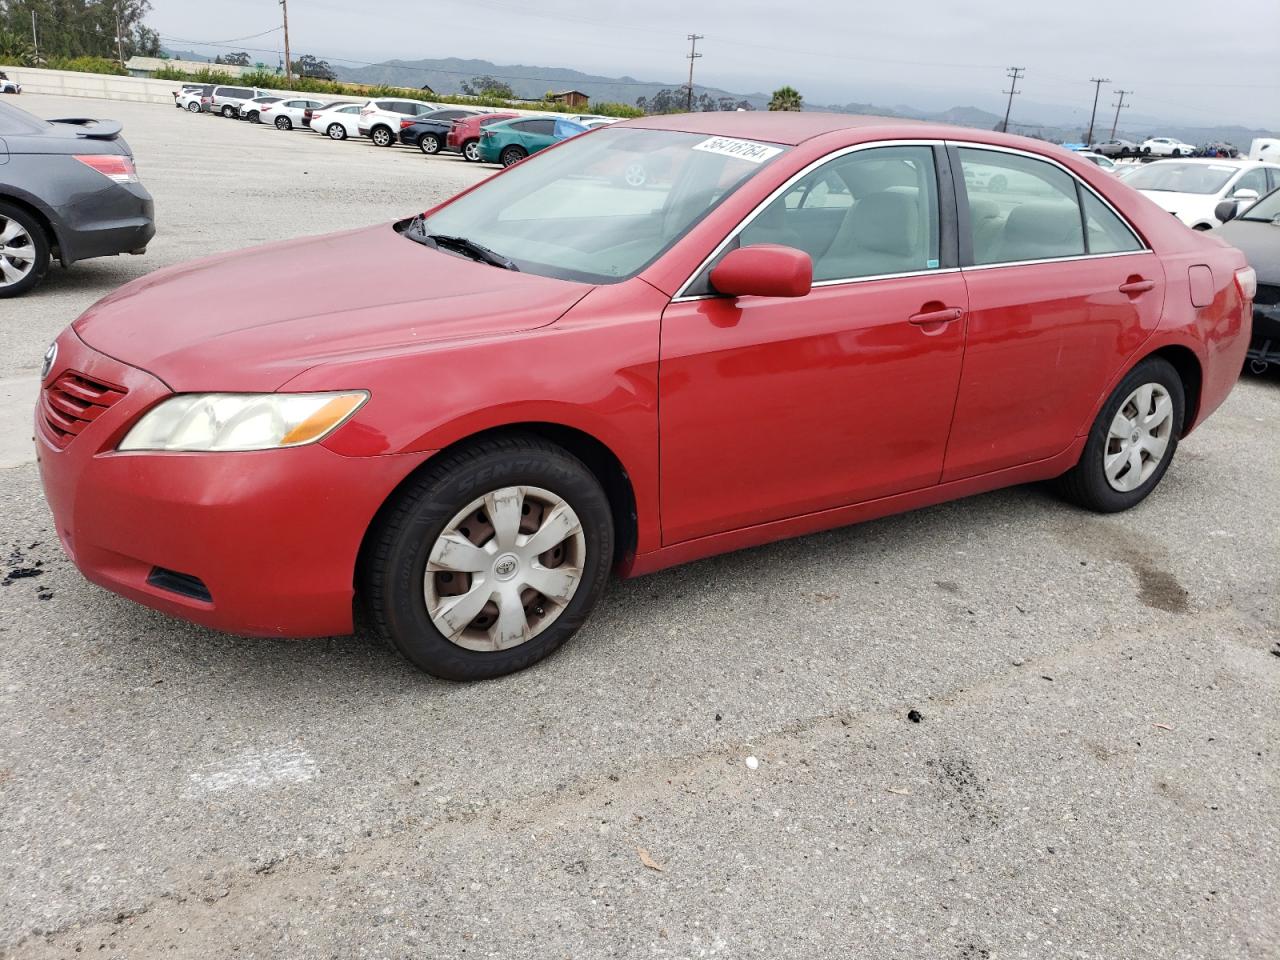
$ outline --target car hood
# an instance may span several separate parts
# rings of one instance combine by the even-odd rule
[[[554,322],[591,289],[586,285],[504,270],[428,248],[402,237],[389,224],[219,255],[158,271],[129,284],[94,305],[72,324],[77,334],[94,349],[153,374],[177,391],[271,391],[316,364],[443,340],[482,337],[530,329]]]
[[[1218,203],[1218,198],[1213,195],[1174,192],[1154,190],[1138,190],[1145,196],[1167,211],[1181,213],[1194,209],[1198,210],[1207,208],[1211,210]]]
[[[1213,231],[1227,242],[1243,252],[1249,264],[1256,271],[1258,282],[1280,287],[1280,227],[1268,221],[1253,221],[1236,219]]]

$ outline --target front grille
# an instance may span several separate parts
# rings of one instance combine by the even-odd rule
[[[74,371],[66,371],[43,389],[40,402],[41,415],[50,440],[57,448],[64,448],[89,424],[126,395],[126,388],[104,382]]]
[[[1258,284],[1254,301],[1255,305],[1268,306],[1272,306],[1280,304],[1280,286],[1265,284]]]

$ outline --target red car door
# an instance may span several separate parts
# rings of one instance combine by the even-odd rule
[[[953,167],[964,173],[961,193],[961,248],[969,305],[965,362],[942,480],[951,481],[1046,458],[1062,452],[1088,424],[1098,399],[1122,362],[1156,330],[1163,304],[1164,276],[1161,264],[1119,215],[1061,166],[1019,153],[961,147],[952,151]]]
[[[961,369],[966,301],[964,280],[940,252],[950,239],[941,227],[934,150],[927,145],[861,149],[840,155],[797,181],[758,213],[724,249],[755,243],[782,243],[805,250],[814,260],[815,287],[805,298],[717,297],[703,275],[665,310],[662,321],[660,376],[661,512],[664,544],[671,543],[932,485],[938,483]]]

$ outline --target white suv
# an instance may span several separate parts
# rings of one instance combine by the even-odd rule
[[[223,85],[219,85],[214,87],[205,107],[211,112],[227,118],[238,118],[241,105],[246,101],[262,96],[270,95],[270,91],[254,88]]]
[[[394,146],[398,140],[401,120],[440,109],[439,105],[430,102],[388,98],[377,98],[367,102],[360,110],[358,125],[360,135],[367,136],[378,146]]]

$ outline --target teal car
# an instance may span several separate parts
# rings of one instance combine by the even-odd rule
[[[487,163],[499,163],[506,168],[528,156],[569,137],[584,132],[589,128],[569,118],[537,117],[522,117],[488,125],[483,128],[479,143],[480,159]]]

